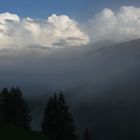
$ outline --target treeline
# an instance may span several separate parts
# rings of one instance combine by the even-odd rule
[[[31,129],[31,116],[30,111],[28,107],[27,103],[21,91],[18,87],[16,88],[13,87],[9,90],[6,88],[3,89],[0,94],[0,122],[8,124],[13,124],[14,126],[26,129]]]
[[[44,110],[41,126],[42,129],[41,132],[47,135],[50,140],[74,140],[78,138],[75,134],[75,127],[74,120],[72,114],[69,109],[69,107],[65,100],[65,98],[62,92],[58,94],[55,93],[52,97],[49,98],[49,99]],[[31,130],[31,123],[32,119],[31,114],[31,110],[30,110],[26,100],[23,96],[23,94],[19,87],[13,87],[10,89],[4,88],[0,93],[0,122],[3,123],[9,124],[17,127],[20,128]],[[89,140],[88,132],[86,131],[85,139]]]

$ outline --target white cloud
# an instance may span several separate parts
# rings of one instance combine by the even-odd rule
[[[35,45],[46,47],[58,47],[77,46],[86,45],[89,43],[94,43],[106,40],[109,40],[115,42],[123,42],[131,40],[140,38],[140,8],[136,8],[131,6],[132,7],[121,7],[119,10],[115,11],[106,8],[84,23],[80,23],[72,19],[65,15],[58,16],[54,14],[47,18],[42,20],[40,19],[33,19],[28,17],[26,18],[21,18],[15,14],[7,13],[0,14],[0,48],[5,48],[10,46],[12,48],[22,48]]]
[[[3,48],[4,47],[8,45],[11,44],[15,45],[15,47],[26,47],[33,44],[36,44],[49,47],[58,46],[75,46],[84,45],[88,43],[89,39],[87,35],[81,31],[79,27],[77,22],[69,18],[68,16],[64,15],[59,16],[55,15],[55,14],[49,17],[45,20],[39,20],[30,18],[26,18],[22,19],[16,15],[8,13],[2,13],[4,14],[0,14],[0,44]]]
[[[122,42],[140,38],[140,8],[136,8],[131,6],[132,7],[122,7],[117,11],[113,11],[110,9],[108,9],[106,8],[99,13],[94,16],[94,18],[90,19],[89,20],[87,24],[86,22],[86,26],[85,28],[90,37],[90,41],[93,42],[97,42],[105,40],[110,40],[116,42]]]

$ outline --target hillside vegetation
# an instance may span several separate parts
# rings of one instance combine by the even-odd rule
[[[0,138],[3,140],[47,140],[47,137],[44,135],[38,132],[25,130],[23,129],[21,129],[14,127],[11,125],[0,124],[0,133],[1,131],[0,136]]]

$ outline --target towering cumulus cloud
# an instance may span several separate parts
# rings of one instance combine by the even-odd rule
[[[14,14],[6,13],[2,13],[4,14],[0,14],[0,43],[2,47],[7,45],[10,44],[16,47],[24,47],[35,44],[48,47],[57,46],[76,46],[88,44],[89,40],[88,36],[79,29],[78,24],[77,22],[64,15],[58,16],[54,14],[51,16],[46,20],[38,20],[30,18],[26,18],[22,19],[16,15]]]
[[[0,14],[0,48],[4,48],[9,47],[14,48],[22,48],[30,46],[34,46],[55,47],[79,46],[86,45],[89,43],[93,44],[94,43],[102,41],[107,40],[114,42],[123,42],[131,40],[140,38],[140,8],[130,7],[121,7],[119,10],[115,11],[106,8],[102,10],[102,11],[86,21],[85,23],[80,23],[72,19],[65,15],[58,16],[54,14],[46,19],[39,19],[25,18],[21,18],[17,15],[9,13]]]
[[[107,8],[101,11],[102,12],[97,14],[93,17],[95,18],[90,19],[86,25],[86,30],[87,30],[90,37],[90,39],[92,42],[96,42],[104,40],[110,40],[116,42],[122,42],[140,38],[140,8],[130,7],[122,7],[117,11],[115,11],[115,12],[110,9],[107,9]]]

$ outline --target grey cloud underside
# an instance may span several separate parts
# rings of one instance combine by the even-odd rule
[[[22,50],[14,50],[9,53],[5,53],[0,56],[0,62],[1,70],[0,68],[1,77],[5,82],[10,84],[12,79],[18,81],[21,83],[22,81],[26,83],[30,82],[33,84],[44,84],[49,87],[53,86],[54,90],[64,90],[74,88],[78,85],[78,86],[82,85],[89,86],[97,88],[101,85],[113,84],[112,81],[108,83],[108,80],[113,78],[115,79],[119,79],[119,76],[124,75],[124,76],[130,71],[129,67],[134,66],[139,62],[139,43],[132,46],[131,47],[131,43],[125,44],[126,43],[118,45],[109,47],[102,47],[98,48],[89,46],[84,47],[70,48],[59,48],[51,49],[40,46],[36,46],[33,50],[33,46]],[[2,52],[8,52],[5,48]],[[10,76],[8,81],[4,80],[6,79]],[[126,64],[123,63],[127,60]]]

